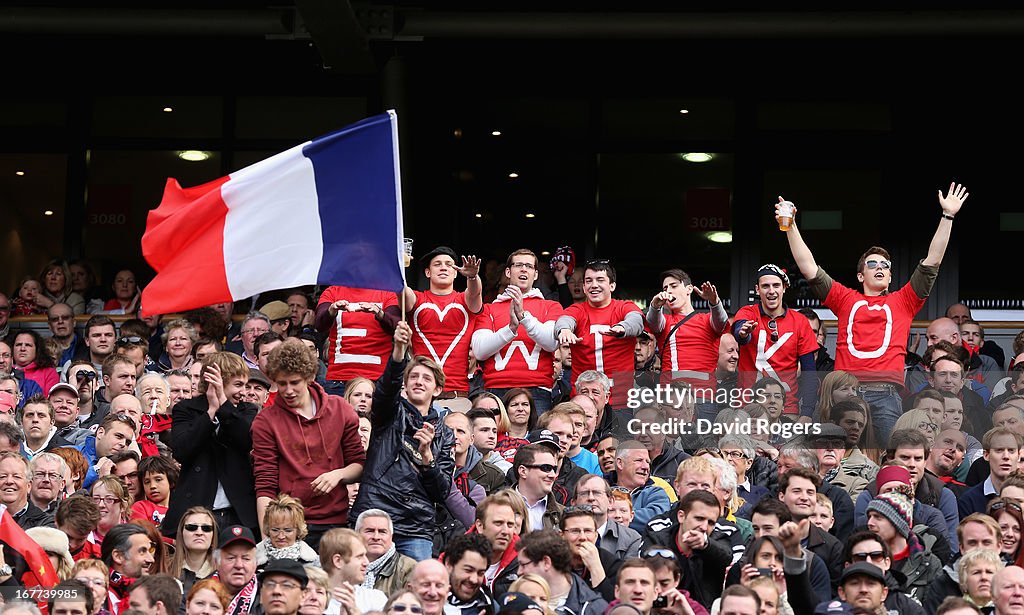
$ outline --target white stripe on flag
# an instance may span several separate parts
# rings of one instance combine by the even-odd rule
[[[237,172],[221,188],[222,197],[228,208],[224,232],[224,255],[228,286],[235,300],[246,298],[269,289],[316,283],[323,255],[323,244],[313,164],[302,152],[302,144]]]

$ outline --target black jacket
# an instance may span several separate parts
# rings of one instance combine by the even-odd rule
[[[23,513],[12,513],[17,524],[24,530],[26,530],[37,527],[55,527],[54,516],[39,508],[29,501],[27,507]]]
[[[433,540],[436,503],[443,506],[450,491],[455,469],[453,454],[454,434],[444,423],[437,409],[433,407],[425,418],[417,408],[401,396],[406,359],[397,364],[390,356],[384,372],[377,382],[371,408],[371,436],[358,496],[348,516],[352,525],[363,511],[373,508],[384,510],[391,516],[396,537]],[[418,446],[413,437],[426,421],[434,425],[435,434],[432,446],[433,462],[429,467],[418,464]]]
[[[675,482],[677,467],[683,461],[691,456],[687,453],[673,446],[668,445],[663,449],[662,453],[652,460],[650,464],[650,476],[662,478],[670,484]]]
[[[808,536],[807,549],[822,559],[828,568],[833,591],[834,594],[844,567],[844,550],[843,543],[830,534],[811,524]]]
[[[184,399],[174,406],[172,413],[171,445],[174,457],[181,465],[179,481],[171,493],[169,508],[161,526],[164,535],[173,537],[181,517],[188,508],[195,506],[213,507],[219,482],[238,517],[245,526],[252,528],[258,527],[254,481],[251,460],[252,442],[250,429],[258,410],[253,404],[243,402],[236,406],[227,402],[217,409],[215,416],[219,424],[215,425],[208,416],[208,400],[204,395],[193,399]]]
[[[679,526],[675,524],[667,529],[651,532],[649,527],[644,537],[644,548],[655,544],[667,547],[674,552],[682,574],[679,588],[687,590],[692,598],[710,611],[713,602],[721,596],[726,568],[732,561],[732,552],[717,540],[709,539],[706,549],[693,552],[692,557],[685,557],[680,553],[675,536]]]
[[[572,583],[564,605],[554,611],[559,615],[603,615],[608,606],[608,604],[597,591],[592,589],[578,576],[572,574]]]

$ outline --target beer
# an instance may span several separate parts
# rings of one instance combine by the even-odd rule
[[[409,268],[412,262],[413,246],[413,239],[409,238],[403,238],[403,245],[404,253],[403,255],[404,267]]]
[[[778,209],[777,213],[778,217],[779,230],[785,232],[789,231],[793,222],[794,204],[789,201],[783,201],[778,204]]]

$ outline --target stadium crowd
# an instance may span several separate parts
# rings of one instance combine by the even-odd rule
[[[929,296],[967,190],[951,184],[927,253],[903,286],[894,284],[889,252],[873,245],[856,262],[858,289],[845,287],[817,265],[795,222],[795,206],[781,198],[775,212],[801,276],[838,321],[835,358],[825,350],[826,325],[816,312],[786,307],[790,273],[769,263],[756,271],[756,302],[729,315],[712,282],[697,283],[678,267],[662,272],[646,309],[615,297],[616,269],[607,259],[577,264],[571,248],[560,248],[546,264],[530,249],[514,250],[501,268],[438,246],[419,259],[429,288],[395,293],[338,286],[267,293],[244,303],[241,320],[229,302],[165,317],[144,314],[134,273],[119,271],[108,296],[84,263],[55,261],[0,300],[0,480],[3,612],[91,615],[408,615],[652,615],[801,615],[813,613],[1024,614],[1024,334],[1017,336],[1010,363],[961,303],[928,325],[924,352],[911,341],[911,324]],[[23,535],[47,554],[60,583],[31,594],[41,577]],[[41,335],[26,316],[45,314],[49,335]],[[79,330],[74,316],[91,314]],[[710,309],[695,310],[695,295]]]

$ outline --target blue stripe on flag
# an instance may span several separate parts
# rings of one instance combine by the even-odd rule
[[[336,132],[313,140],[303,148],[303,153],[313,164],[323,241],[323,256],[317,280],[318,284],[332,284],[391,291],[401,290],[404,285],[403,270],[400,263],[402,250],[401,237],[400,185],[397,176],[397,131],[393,131],[391,115],[385,113],[364,120]]]

